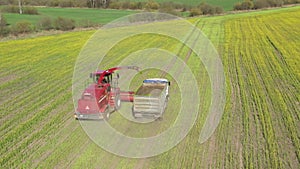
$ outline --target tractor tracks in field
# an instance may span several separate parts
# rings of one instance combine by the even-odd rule
[[[168,71],[169,71],[172,69],[174,69],[174,64],[176,63],[179,56],[179,55],[183,55],[180,53],[184,52],[186,46],[184,42],[180,47],[177,53],[178,56],[175,56],[171,61],[165,68],[165,70],[161,75],[162,78],[166,76]],[[197,33],[199,34],[196,34],[196,38],[186,53],[183,58],[184,63],[187,63],[191,56],[193,52],[193,49],[192,49],[196,44],[198,42],[199,38],[201,35],[201,33]],[[195,38],[195,32],[197,31],[199,23],[200,23],[200,19],[196,22],[195,26],[191,31],[187,37],[185,41],[186,42],[190,40],[191,38]],[[134,167],[135,168],[144,168],[146,163],[150,161],[149,160],[148,158],[142,158],[138,160],[137,161]],[[111,164],[109,164],[111,168],[116,168],[123,159],[118,158],[114,158],[114,160],[109,163]],[[130,125],[125,125],[127,126],[124,126],[121,133],[125,134],[125,135],[129,133],[130,131]],[[177,70],[177,74],[178,76],[183,72],[184,68],[185,67],[182,67]],[[116,142],[116,145],[121,145],[123,142],[123,140],[120,140]],[[201,30],[205,25],[205,21],[202,25]],[[127,146],[128,151],[129,150],[131,146]],[[145,150],[146,153],[149,150]],[[101,160],[105,160],[107,158],[105,158]],[[154,134],[157,133],[156,131]],[[153,132],[151,131],[150,131],[151,133]],[[109,158],[109,157],[110,156],[106,157]],[[125,151],[127,150],[122,150]]]
[[[224,38],[223,57],[223,61],[225,65],[225,72],[228,72],[227,78],[230,85],[228,86],[227,98],[231,101],[227,101],[224,112],[224,117],[221,124],[220,129],[225,132],[220,132],[218,135],[219,138],[224,138],[221,143],[226,141],[226,146],[224,146],[224,153],[233,154],[230,156],[226,156],[220,157],[226,162],[224,166],[238,168],[243,168],[245,165],[245,160],[243,157],[244,150],[243,145],[245,141],[245,135],[247,136],[247,133],[243,134],[243,124],[247,123],[247,121],[243,121],[245,109],[242,106],[246,101],[243,96],[246,91],[239,88],[244,85],[244,78],[248,75],[241,69],[244,65],[242,54],[238,51],[241,51],[240,44],[242,44],[240,38],[236,38],[237,33],[240,32],[240,23],[236,21],[232,21],[232,22],[224,25]],[[218,147],[222,148],[222,144]]]
[[[286,61],[284,55],[283,56],[284,49],[278,49],[275,43],[279,44],[274,38],[267,36],[267,39],[270,45],[273,49],[274,56],[267,60],[266,61],[267,66],[271,72],[278,72],[270,76],[273,82],[275,92],[270,93],[270,102],[273,108],[272,114],[273,114],[272,118],[275,124],[274,126],[280,126],[278,131],[276,128],[275,137],[278,143],[279,151],[283,151],[281,150],[284,149],[290,152],[292,158],[290,158],[288,163],[284,161],[287,166],[289,162],[290,163],[295,166],[294,159],[300,160],[299,141],[298,137],[299,133],[297,128],[299,127],[299,114],[292,112],[296,112],[299,108],[295,102],[297,102],[297,95],[299,87],[299,79],[292,73],[293,71],[290,66]],[[268,25],[268,29],[270,32],[277,31],[276,27]],[[295,157],[293,153],[296,146]],[[287,133],[283,131],[290,131]],[[283,50],[282,52],[279,50]],[[280,131],[280,133],[277,132]]]
[[[191,39],[194,34],[194,32],[198,29],[197,25],[198,26],[200,22],[200,18],[196,23],[192,31],[187,38],[178,51],[176,56],[172,59],[170,64],[167,65],[165,71],[161,74],[161,78],[164,78],[167,74],[167,72],[171,70],[175,64],[181,52],[182,50],[183,52],[184,46],[185,48],[187,42]],[[197,38],[196,39],[193,43],[191,47],[188,51],[185,57],[184,62],[184,63],[188,63],[187,62],[189,59],[193,51],[193,49],[192,49],[195,45],[199,38],[201,34],[199,34],[201,33],[197,34]],[[178,72],[178,76],[180,75],[184,68],[184,67]],[[204,23],[201,28],[202,30],[205,25],[205,23]]]
[[[288,76],[287,78],[283,77],[279,78],[281,79],[276,81],[284,88],[286,88],[285,92],[287,92],[287,94],[293,96],[290,98],[297,98],[297,90],[299,89],[300,83],[299,79],[289,72],[293,72],[293,71],[290,67],[290,66],[286,61],[282,53],[274,43],[271,38],[267,35],[266,37],[268,41],[273,48],[276,55],[277,56],[276,59],[279,64],[279,65],[284,73],[284,75]],[[293,85],[289,84],[282,84],[288,80],[285,79],[289,79],[292,83],[294,83]],[[294,109],[296,112],[299,108],[292,106],[297,104],[295,104],[290,104]],[[272,63],[269,63],[269,65],[271,65],[272,70],[274,71],[277,69],[272,66]],[[298,120],[300,119],[300,116],[297,116]],[[270,60],[268,61],[270,62]]]
[[[275,140],[277,144],[279,154],[282,154],[283,149],[290,152],[290,160],[281,160],[282,164],[286,166],[291,165],[295,166],[294,159],[300,160],[299,141],[298,137],[299,133],[297,127],[297,120],[299,123],[299,116],[295,113],[298,109],[295,100],[297,100],[297,92],[299,88],[299,79],[292,73],[293,71],[290,66],[285,60],[284,53],[286,54],[285,48],[280,48],[279,44],[285,42],[278,42],[277,39],[272,36],[275,32],[279,32],[276,36],[282,37],[285,35],[281,35],[277,25],[271,25],[265,22],[265,27],[267,31],[266,41],[265,43],[272,47],[273,51],[269,50],[269,59],[265,59],[266,68],[270,75],[269,78],[271,80],[266,81],[265,90],[267,93],[268,104],[271,108],[271,114],[272,124],[275,128],[274,135]],[[279,24],[286,24],[285,21]],[[284,159],[284,156],[278,157]],[[296,146],[296,152],[294,150]],[[270,91],[273,89],[275,91]]]
[[[166,67],[164,73],[163,71],[160,77],[163,78],[165,78],[167,74],[167,72],[174,68],[175,62],[176,64],[178,58],[186,47],[186,42],[188,42],[194,35],[195,37],[195,33],[197,30],[201,20],[199,19],[196,23],[192,31],[189,35],[185,41],[181,46],[177,53],[177,54]],[[196,38],[194,42],[192,44],[183,58],[183,61],[186,65],[189,60],[193,52],[193,47],[195,46],[199,39],[201,35],[201,32],[199,32],[196,36]],[[144,167],[144,166],[148,160],[144,158],[142,160],[141,158],[137,164],[136,163],[135,169],[138,169]],[[181,67],[177,69],[176,75],[179,76],[181,75],[185,67]],[[206,22],[204,22],[201,27],[200,29],[202,30],[206,24]],[[176,88],[174,92],[176,92],[177,88]],[[184,66],[186,66],[185,64]]]

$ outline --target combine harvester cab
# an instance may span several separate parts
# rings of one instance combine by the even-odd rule
[[[97,71],[96,73],[92,73],[90,77],[93,79],[94,83],[90,85],[86,88],[82,94],[81,98],[78,100],[78,104],[77,111],[75,114],[75,118],[78,119],[100,119],[109,118],[111,109],[112,108],[118,109],[121,105],[120,106],[121,102],[119,99],[121,97],[115,97],[119,95],[119,90],[118,88],[114,88],[113,89],[112,84],[118,82],[113,81],[112,76],[112,74],[108,74],[104,75],[102,81],[101,79],[101,83],[98,83],[98,79],[101,77],[104,72],[105,71]],[[113,100],[116,99],[118,100]],[[117,103],[116,105],[114,104]]]
[[[153,78],[151,79],[147,79],[143,81],[143,84],[138,90],[134,96],[133,101],[132,114],[134,118],[143,117],[157,118],[161,118],[167,106],[168,99],[169,95],[169,89],[170,83],[167,79],[157,78]]]
[[[114,72],[121,69],[133,69],[138,71],[138,67],[132,66],[125,67],[117,67],[113,68],[103,71],[99,71],[90,74],[90,78],[94,81],[83,92],[81,97],[78,101],[78,105],[77,110],[74,115],[75,119],[108,119],[111,113],[121,108],[121,101],[129,101],[129,102],[133,100],[133,92],[121,92],[119,86],[118,88],[118,83],[119,75],[113,76]]]

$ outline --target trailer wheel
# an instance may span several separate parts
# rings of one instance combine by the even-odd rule
[[[121,107],[121,102],[120,95],[117,95],[115,98],[115,110],[119,110]]]
[[[79,120],[79,119],[76,113],[74,113],[74,118],[75,120]]]
[[[136,120],[137,117],[135,115],[134,109],[132,105],[132,115]]]
[[[135,112],[132,112],[132,116],[136,119],[138,117],[135,116]]]
[[[157,119],[160,121],[164,120],[163,119],[163,115],[159,116]]]

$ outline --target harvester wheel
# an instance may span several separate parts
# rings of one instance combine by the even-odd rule
[[[115,110],[119,110],[121,106],[121,102],[120,95],[116,95],[115,100]]]
[[[108,112],[107,111],[106,116],[105,114],[107,121],[110,117],[110,113]]]
[[[110,118],[110,110],[109,106],[108,106],[105,111],[103,115],[103,117],[106,121],[107,120]]]

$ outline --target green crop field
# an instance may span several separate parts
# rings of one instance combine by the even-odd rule
[[[10,13],[5,13],[3,14],[9,24],[14,24],[19,21],[25,20],[29,21],[34,24],[36,24],[41,18],[45,17],[49,17],[54,19],[60,16],[60,17],[64,17],[69,18],[75,20],[77,24],[78,24],[89,21],[90,22],[98,24],[104,24],[109,23],[109,22],[121,17],[124,16],[136,13],[136,11],[128,10],[118,10],[100,9],[68,8],[56,8],[40,7],[36,9],[38,9],[39,15],[28,15],[24,14],[22,15]]]
[[[144,34],[126,39],[115,45],[106,56],[100,66],[106,68],[116,65],[131,53],[141,49],[150,48],[158,44],[163,49],[177,53],[179,57],[183,58],[196,76],[201,101],[199,107],[200,112],[195,124],[187,136],[177,146],[166,152],[154,157],[139,159],[121,157],[110,153],[100,148],[89,138],[81,127],[80,123],[73,118],[74,108],[72,97],[72,78],[76,59],[82,47],[95,31],[76,32],[18,40],[9,40],[0,43],[0,168],[146,168],[283,168],[300,168],[300,160],[300,48],[300,7],[289,8],[223,16],[194,18],[189,20],[197,25],[211,40],[218,51],[224,66],[226,81],[226,106],[220,123],[217,129],[209,140],[202,144],[198,143],[199,134],[205,120],[210,103],[210,83],[208,75],[199,58],[193,53],[187,58],[188,47],[184,46],[180,52],[176,51],[177,47],[182,45],[179,41],[158,35]],[[125,119],[118,113],[113,113],[108,122],[121,133],[137,137],[150,136],[163,131],[170,126],[176,117],[179,107],[168,107],[164,119],[142,126],[141,130],[136,129],[140,126]],[[180,94],[175,81],[171,78],[172,84],[170,92],[170,105],[180,102]],[[149,75],[159,75],[163,72],[156,70],[149,70],[134,78],[138,81],[145,78]],[[135,89],[138,83],[134,83],[131,87]]]
[[[236,2],[240,2],[242,0],[155,0],[155,1],[160,3],[165,2],[172,2],[180,4],[184,4],[190,6],[196,6],[200,4],[201,2],[205,2],[209,4],[216,5],[220,6],[224,8],[224,10],[228,11],[233,9],[233,7]],[[147,2],[147,0],[129,0],[132,2]],[[125,0],[118,0],[121,1],[127,1]]]

